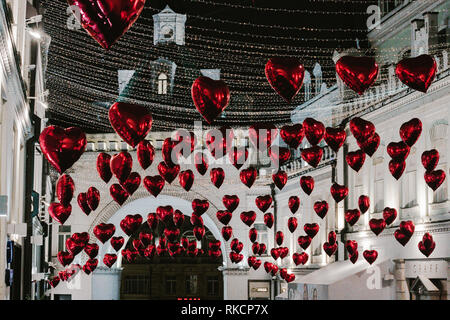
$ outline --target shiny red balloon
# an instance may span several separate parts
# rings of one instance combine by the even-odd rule
[[[193,170],[187,169],[189,170],[181,171],[179,174],[179,182],[182,187],[187,191],[189,191],[191,188],[194,182],[194,175],[192,171]]]
[[[148,168],[153,163],[155,152],[153,145],[148,140],[144,140],[140,142],[139,143],[137,147],[137,155],[138,161],[140,165],[144,170]]]
[[[114,175],[121,183],[125,181],[131,173],[133,160],[131,156],[128,152],[124,151],[123,151],[118,154],[116,154],[112,157],[110,161],[110,165],[111,171]]]
[[[122,187],[121,185],[117,184],[112,184],[110,187],[110,194],[114,201],[115,201],[120,205],[121,205],[128,199],[129,195]]]
[[[290,147],[294,149],[297,149],[301,143],[304,137],[304,130],[302,124],[294,124],[292,125],[287,125],[283,126],[280,130],[280,135],[284,142]]]
[[[48,212],[51,217],[62,225],[64,224],[66,220],[70,217],[72,210],[72,208],[70,204],[67,206],[63,206],[62,204],[58,203],[51,203],[48,209]]]
[[[325,128],[322,122],[321,122],[309,117],[303,120],[303,127],[305,134],[306,138],[311,145],[314,146],[320,143],[320,142],[323,138],[325,133]]]
[[[273,57],[266,63],[265,70],[266,78],[274,90],[285,100],[290,103],[297,94],[302,86],[305,70],[303,66],[297,58],[281,57]]]
[[[103,152],[98,155],[96,165],[98,173],[101,179],[106,183],[108,183],[112,177],[112,174],[110,166],[111,155]]]
[[[58,126],[49,126],[42,131],[39,138],[40,149],[50,164],[55,168],[57,172],[61,174],[73,165],[81,156],[85,150],[87,141],[85,133],[80,128],[72,127],[65,129]]]
[[[339,76],[347,86],[356,92],[361,95],[374,83],[377,77],[379,69],[378,65],[374,58],[368,57],[342,56],[337,62],[336,65],[336,71]]]
[[[361,150],[356,150],[358,151],[349,152],[346,156],[346,161],[349,166],[354,170],[357,172],[360,170],[364,163],[366,156],[366,154]]]
[[[302,176],[300,179],[300,185],[303,191],[308,195],[310,195],[312,192],[314,188],[314,181],[313,177],[309,176]]]
[[[313,147],[302,149],[301,154],[302,159],[310,165],[315,168],[317,167],[321,160],[323,155],[323,150],[321,147],[317,146],[313,146]]]
[[[87,204],[92,211],[94,211],[98,208],[100,201],[100,194],[99,190],[94,187],[90,187],[87,192],[86,195]]]
[[[150,193],[155,197],[157,197],[162,190],[165,184],[165,180],[159,175],[155,175],[157,176],[146,176],[143,181],[145,187],[149,193]]]
[[[249,168],[241,170],[240,175],[240,179],[243,184],[245,184],[248,188],[252,188],[251,187],[255,181],[257,176],[257,172],[255,168],[253,167],[249,167]]]
[[[348,194],[348,188],[344,185],[340,185],[336,183],[334,183],[330,189],[331,194],[333,198],[337,203],[344,199]]]
[[[214,80],[204,76],[201,77],[197,78],[193,84],[191,89],[191,93],[194,104],[199,112],[207,122],[210,125],[222,112],[228,105],[230,98],[230,92],[228,87],[223,80]]]
[[[68,0],[68,4],[70,5],[75,16],[80,19],[80,23],[90,36],[96,40],[103,48],[108,49],[132,26],[139,16],[144,8],[145,0],[99,0],[95,1],[87,0]]]
[[[419,118],[414,118],[409,121],[402,124],[399,130],[399,133],[402,140],[410,147],[414,145],[420,136],[422,131],[422,123]]]
[[[436,167],[439,161],[440,156],[438,151],[435,149],[431,149],[433,150],[424,151],[421,156],[421,160],[424,167],[427,172],[433,171]]]
[[[344,143],[346,139],[347,135],[344,129],[328,127],[325,130],[324,139],[327,144],[333,151],[337,152],[341,148]]]
[[[429,87],[433,81],[435,77],[437,69],[437,65],[435,61],[432,56],[425,54],[416,57],[410,58],[406,58],[400,61],[397,65],[395,71],[397,76],[404,84],[413,89],[426,93]]]
[[[210,175],[211,181],[214,185],[215,187],[219,189],[223,183],[223,182],[225,178],[225,173],[223,169],[221,168],[213,168],[212,170],[211,168]]]
[[[58,179],[56,186],[56,194],[59,201],[62,205],[67,206],[69,205],[73,197],[75,187],[73,179],[69,176],[69,175],[65,174]]]
[[[436,170],[434,171],[426,172],[424,175],[425,181],[428,186],[434,191],[435,191],[441,186],[444,181],[446,177],[446,175],[445,171],[441,170]]]

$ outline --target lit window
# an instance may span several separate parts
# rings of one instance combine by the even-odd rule
[[[158,77],[158,94],[162,95],[166,95],[167,93],[168,79],[166,74],[165,73],[161,73]]]

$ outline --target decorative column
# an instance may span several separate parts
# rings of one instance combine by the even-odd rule
[[[396,300],[409,300],[410,298],[408,286],[406,280],[405,274],[406,272],[404,259],[396,259],[398,260],[394,260],[395,264],[394,277],[395,277],[396,285]]]

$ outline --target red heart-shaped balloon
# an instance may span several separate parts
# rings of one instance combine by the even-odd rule
[[[231,238],[232,234],[232,227],[230,226],[224,226],[221,231],[222,237],[223,237],[225,241],[227,241]]]
[[[400,136],[403,141],[410,147],[415,144],[419,137],[420,137],[422,130],[422,123],[418,118],[414,118],[409,121],[402,124],[399,131]]]
[[[282,190],[285,185],[287,181],[288,177],[287,173],[284,171],[277,171],[276,173],[272,174],[272,179],[274,183],[278,188],[280,190]]]
[[[329,207],[328,203],[325,201],[316,201],[313,206],[314,210],[319,217],[323,219],[326,215],[328,211]]]
[[[260,247],[259,250],[258,255],[260,255],[260,256],[264,254],[266,254],[266,245],[263,243],[262,243],[258,246]]]
[[[147,223],[150,229],[155,230],[156,230],[159,221],[157,216],[156,213],[149,213],[147,217]]]
[[[233,139],[234,139],[234,134],[233,130],[229,127],[221,127],[219,128],[208,130],[205,141],[206,145],[212,156],[216,159],[221,158],[227,154],[231,148]]]
[[[242,251],[243,247],[243,243],[241,242],[236,238],[231,241],[230,246],[231,250],[232,250],[237,253],[240,253]]]
[[[115,254],[105,254],[104,257],[103,262],[107,267],[111,268],[113,266],[117,259],[117,255]]]
[[[314,181],[313,177],[309,176],[302,176],[300,179],[300,185],[303,191],[308,195],[310,195],[312,192],[314,188]]]
[[[164,161],[168,166],[172,167],[178,164],[178,160],[181,155],[181,148],[177,147],[180,142],[177,140],[173,139],[169,137],[165,139],[162,146],[162,150],[161,154]]]
[[[253,211],[245,211],[247,212],[242,212],[240,215],[240,217],[243,223],[250,227],[254,222],[256,218],[256,213]]]
[[[315,238],[313,237],[318,233],[319,229],[319,225],[316,223],[314,223],[310,224],[308,223],[304,225],[304,230],[307,235],[311,238]]]
[[[378,252],[375,250],[365,250],[363,253],[363,255],[366,260],[369,264],[372,264],[376,260],[378,256]]]
[[[57,276],[53,277],[52,279],[48,280],[47,281],[52,288],[55,288],[59,283],[61,281],[59,277]]]
[[[373,123],[369,121],[363,119],[359,117],[356,117],[350,120],[350,130],[357,141],[366,141],[373,137],[375,133],[375,127]]]
[[[159,163],[158,167],[158,171],[160,175],[164,180],[170,184],[172,183],[177,176],[180,170],[180,166],[178,165],[169,166],[166,162],[163,161]]]
[[[276,92],[285,100],[290,103],[300,90],[303,82],[305,70],[302,64],[297,58],[285,57],[274,57],[269,59],[265,67],[265,74],[269,83]]]
[[[177,208],[173,214],[173,222],[176,228],[181,228],[183,224],[185,219],[185,215],[179,210]],[[145,243],[144,244],[145,246]],[[148,244],[147,245],[148,247]]]
[[[148,168],[153,163],[155,152],[153,145],[147,140],[142,140],[137,146],[137,158],[140,165],[144,170]]]
[[[176,242],[180,234],[180,230],[178,228],[174,228],[170,227],[172,228],[165,228],[163,232],[163,233],[165,237],[169,243],[173,243]],[[194,235],[199,232],[198,228],[196,226],[194,229]]]
[[[201,216],[197,216],[196,214],[192,214],[191,218],[190,220],[192,225],[195,226],[204,226],[204,224],[203,220]]]
[[[89,205],[88,202],[87,193],[79,193],[77,197],[77,202],[82,211],[87,215],[89,215],[90,214],[92,210]]]
[[[135,214],[137,215],[128,215],[123,219],[121,220],[120,225],[121,229],[125,232],[124,233],[130,236],[142,225],[143,219],[141,215],[139,214]]]
[[[73,165],[81,156],[85,150],[87,141],[85,133],[80,128],[72,127],[65,129],[58,126],[49,126],[42,131],[39,138],[40,149],[50,164],[55,168],[57,172],[61,174]]]
[[[274,125],[270,123],[258,123],[251,126],[250,127],[248,132],[250,141],[254,146],[257,150],[264,151],[271,146],[278,133],[278,129]]]
[[[417,57],[409,58],[405,58],[398,63],[395,70],[397,76],[404,84],[413,89],[426,93],[429,87],[433,81],[435,77],[437,69],[437,65],[433,57],[427,54],[424,54]]]
[[[344,129],[339,128],[327,127],[325,130],[324,139],[327,144],[331,149],[337,153],[344,143],[346,139],[347,135]]]
[[[328,241],[330,245],[331,243],[331,245],[335,243],[336,243],[337,236],[336,233],[337,232],[331,231],[328,234]]]
[[[293,255],[297,255],[296,261],[294,261],[297,265],[297,261],[299,265],[300,263],[303,265],[305,265],[307,262],[309,257],[307,253],[305,252],[304,252],[300,254],[297,253]]]
[[[403,160],[399,160],[392,159],[389,163],[389,170],[392,176],[397,180],[401,177],[404,171],[406,166],[406,162]]]
[[[313,147],[302,149],[301,154],[302,159],[310,165],[315,168],[317,167],[322,158],[323,154],[323,150],[321,147],[317,146],[313,146]]]
[[[95,39],[103,48],[108,49],[132,26],[139,16],[144,8],[145,0],[102,0],[93,2],[89,0],[67,0],[76,17],[79,17],[81,24],[91,37]]]
[[[404,160],[408,157],[410,150],[410,148],[405,142],[401,141],[399,142],[392,142],[388,144],[387,148],[387,152],[392,159],[399,161],[406,161]]]
[[[360,141],[361,140],[357,140],[357,143],[361,150],[371,157],[373,156],[373,155],[377,150],[380,144],[380,136],[376,133],[374,133],[374,135],[368,139]]]
[[[110,165],[111,171],[114,175],[121,183],[125,181],[127,179],[131,172],[132,168],[132,159],[131,155],[127,152],[125,151],[120,152],[120,153],[113,156],[112,157],[110,161]]]
[[[114,234],[116,229],[115,228],[114,224],[110,224],[100,223],[94,227],[93,232],[97,239],[103,243],[104,243],[110,239]]]
[[[266,195],[262,196],[259,196],[255,199],[255,203],[259,210],[263,211],[261,212],[266,212],[270,207],[272,203],[272,199],[271,195]]]
[[[264,264],[265,271],[268,273],[270,273],[271,272],[273,268],[273,264],[269,262],[266,261]]]
[[[243,259],[243,255],[235,252],[230,252],[230,260],[234,263],[238,263],[242,261]]]
[[[358,205],[361,212],[363,215],[369,209],[370,205],[370,199],[369,197],[365,195],[361,195],[358,199]]]
[[[277,231],[275,235],[275,240],[278,246],[281,246],[283,244],[284,238],[284,233],[281,231]]]
[[[194,182],[194,175],[192,171],[193,170],[187,169],[189,170],[181,171],[179,174],[179,182],[182,187],[187,191],[189,191],[191,188]]]
[[[197,78],[193,84],[191,90],[192,99],[198,111],[210,125],[222,112],[228,105],[230,98],[230,92],[228,87],[223,80],[214,80],[204,76]]]
[[[427,172],[433,171],[436,167],[439,162],[440,157],[439,152],[435,149],[431,149],[433,150],[424,151],[421,156],[421,160],[424,167]]]
[[[98,264],[98,259],[92,259],[94,258],[87,260],[84,266],[83,267],[83,271],[87,274],[89,274],[93,272],[97,268]]]
[[[205,227],[203,226],[195,226],[193,230],[194,235],[199,242],[203,237],[205,233]]]
[[[165,180],[159,175],[155,175],[157,176],[146,176],[143,181],[145,187],[149,193],[151,193],[155,198],[159,195],[163,188],[165,184]]]
[[[51,203],[48,209],[48,212],[51,217],[55,220],[62,225],[64,224],[71,214],[72,210],[72,208],[70,204],[66,207],[59,203]]]
[[[94,243],[87,243],[84,248],[84,252],[87,254],[90,259],[94,259],[98,254],[99,248],[98,244]]]
[[[280,258],[283,259],[287,256],[288,256],[289,252],[289,249],[286,247],[281,247],[279,248],[280,252]]]
[[[392,224],[395,220],[397,216],[397,212],[395,208],[391,208],[387,207],[383,209],[383,217],[386,223],[386,225],[388,225]]]
[[[174,210],[172,206],[168,205],[169,206],[161,206],[157,207],[156,212],[158,219],[167,225],[170,225],[171,221],[172,223],[173,221]]]
[[[264,223],[269,229],[272,228],[272,227],[274,223],[274,217],[272,213],[265,213],[264,216]]]
[[[63,267],[64,265],[64,267],[68,265],[73,261],[74,257],[71,253],[64,251],[59,251],[57,254],[57,258],[59,262],[60,262]]]
[[[58,199],[61,204],[65,206],[69,205],[73,197],[74,191],[75,188],[73,179],[69,176],[69,175],[65,174],[58,179],[56,186],[56,194]]]
[[[273,146],[269,148],[269,155],[274,166],[277,167],[284,165],[290,159],[291,155],[290,149],[283,147],[277,146]]]
[[[346,216],[344,216],[347,223],[351,226],[352,226],[359,220],[360,216],[360,211],[357,209],[348,209],[350,210],[346,210],[345,215]]]
[[[434,191],[436,191],[444,181],[446,177],[446,173],[442,170],[434,170],[436,171],[426,172],[424,175],[425,181],[428,186]]]
[[[251,188],[251,187],[255,181],[257,176],[257,172],[255,168],[254,167],[250,167],[246,169],[243,169],[240,173],[240,178],[241,182],[249,188]]]
[[[260,248],[260,244],[258,242],[254,241],[252,245],[252,251],[254,255],[259,254]]]
[[[282,127],[280,131],[280,135],[284,142],[290,147],[294,149],[297,149],[301,143],[303,139],[305,134],[304,131],[302,124],[296,124],[292,125],[286,125]]]
[[[94,187],[90,187],[87,192],[86,195],[86,200],[89,207],[92,211],[94,211],[98,208],[100,200],[100,194],[99,190]]]
[[[372,231],[378,236],[384,229],[386,227],[386,223],[384,219],[376,219],[374,218],[369,220],[369,226]]]
[[[233,148],[232,148],[229,154],[229,158],[234,167],[238,170],[244,165],[248,158],[248,154],[249,154],[248,148],[244,147],[239,148],[235,147]]]
[[[203,176],[207,171],[208,167],[208,160],[206,156],[205,156],[203,152],[199,152],[195,154],[194,160],[195,166],[199,174]]]
[[[77,255],[83,250],[86,244],[86,242],[75,239],[73,237],[69,237],[68,239],[67,237],[66,243],[65,243],[67,251],[75,257]]]
[[[305,250],[308,248],[312,240],[313,239],[309,236],[299,236],[297,240],[298,240],[298,244]]]
[[[209,246],[210,250],[211,250],[215,251],[220,249],[221,243],[219,240],[215,240],[210,242],[209,241]]]
[[[272,248],[271,251],[271,255],[275,261],[276,260],[280,257],[280,251],[279,249],[281,248]]]
[[[433,240],[433,239],[432,235],[427,232],[423,236],[423,240],[418,243],[418,247],[421,252],[427,257],[429,257],[434,250],[436,245],[436,244]]]
[[[129,195],[119,184],[114,184],[110,186],[110,194],[114,201],[115,201],[120,205],[121,205],[128,199]]]
[[[358,245],[356,241],[352,240],[347,240],[345,244],[345,247],[349,254],[352,255],[357,252]]]
[[[134,148],[138,143],[145,139],[152,126],[152,116],[146,107],[138,105],[121,102],[115,102],[109,110],[109,120],[111,125],[118,135],[127,143]]]
[[[129,195],[131,195],[138,189],[141,182],[141,176],[136,172],[132,172],[128,177],[122,184],[122,187],[126,190]]]
[[[288,283],[289,283],[295,280],[296,276],[295,278],[295,274],[287,274],[284,278],[284,280]]]
[[[294,214],[298,211],[300,205],[300,201],[299,197],[295,196],[291,196],[288,201],[288,206],[293,215]]]
[[[143,253],[144,247],[143,243],[138,239],[134,239],[133,241],[132,239],[132,244],[135,249],[139,252],[139,254]]]
[[[258,233],[256,229],[255,228],[251,228],[249,231],[249,238],[252,243],[254,243],[256,241]]]
[[[98,155],[96,165],[97,171],[101,179],[106,183],[108,183],[112,177],[112,174],[110,166],[111,155],[103,152]]]
[[[223,169],[221,168],[213,168],[212,170],[211,168],[210,175],[211,181],[214,185],[215,187],[219,189],[223,183],[225,177],[225,173]]]
[[[325,132],[325,128],[322,122],[316,120],[308,117],[309,118],[304,119],[303,124],[305,135],[309,143],[313,146],[317,145],[323,139]]]
[[[195,215],[200,216],[208,210],[209,206],[210,205],[208,200],[194,199],[192,202],[192,208]]]
[[[338,183],[335,183],[331,186],[330,191],[333,198],[337,203],[344,199],[348,194],[348,189],[346,186],[337,184]]]
[[[216,216],[217,218],[222,224],[227,225],[230,221],[232,217],[232,213],[228,211],[219,210],[221,211],[217,211]]]
[[[412,236],[414,232],[415,228],[415,226],[413,222],[409,220],[410,221],[402,221],[399,226],[399,227],[394,233],[394,235],[397,241],[403,246],[405,246]]]
[[[238,207],[240,200],[238,196],[236,195],[224,195],[222,199],[222,201],[227,210],[232,213]]]
[[[294,217],[290,217],[288,220],[288,228],[291,233],[294,233],[297,228],[298,224],[297,219]]]
[[[374,83],[377,77],[379,68],[374,58],[368,57],[344,56],[337,61],[336,66],[336,71],[339,76],[347,86],[356,92],[361,95]]]
[[[118,252],[121,249],[124,244],[124,238],[121,236],[117,237],[113,237],[110,239],[110,243],[114,250]]]
[[[336,252],[338,245],[337,243],[331,244],[328,242],[326,242],[323,244],[323,248],[326,254],[330,257]]]
[[[357,172],[360,170],[364,163],[365,159],[365,154],[362,150],[358,150],[353,152],[348,152],[348,154],[346,156],[346,161],[349,166],[354,170]]]
[[[254,256],[250,256],[248,259],[248,263],[249,267],[252,267],[255,262],[256,262],[257,258]]]
[[[147,259],[151,259],[155,256],[156,252],[156,246],[154,245],[148,245],[144,250],[144,255]]]

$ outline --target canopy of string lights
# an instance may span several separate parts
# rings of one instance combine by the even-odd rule
[[[48,56],[46,80],[50,90],[49,103],[50,122],[64,126],[77,126],[88,132],[113,132],[108,120],[108,108],[116,101],[128,101],[148,107],[153,114],[153,130],[170,130],[176,128],[188,128],[202,118],[193,105],[190,90],[193,81],[201,75],[200,69],[220,69],[220,78],[226,82],[231,92],[231,102],[224,112],[211,126],[245,127],[258,122],[270,122],[277,126],[291,123],[291,111],[304,101],[304,91],[300,92],[290,104],[286,102],[272,90],[264,74],[264,66],[271,57],[298,57],[310,74],[317,62],[322,68],[322,81],[329,85],[336,83],[333,54],[357,46],[370,56],[371,52],[366,38],[367,30],[366,21],[370,1],[346,0],[342,1],[332,0],[283,1],[261,0],[176,0],[171,1],[147,0],[143,12],[128,32],[108,50],[104,49],[81,28],[73,28],[73,21],[66,0],[44,1],[45,13],[45,30],[52,38]],[[168,5],[174,12],[186,15],[185,44],[154,44],[154,16]],[[157,81],[151,70],[158,62],[166,65],[167,61],[175,63],[173,82],[169,94],[162,95],[152,82]],[[136,70],[124,89],[119,93],[118,70]]]

